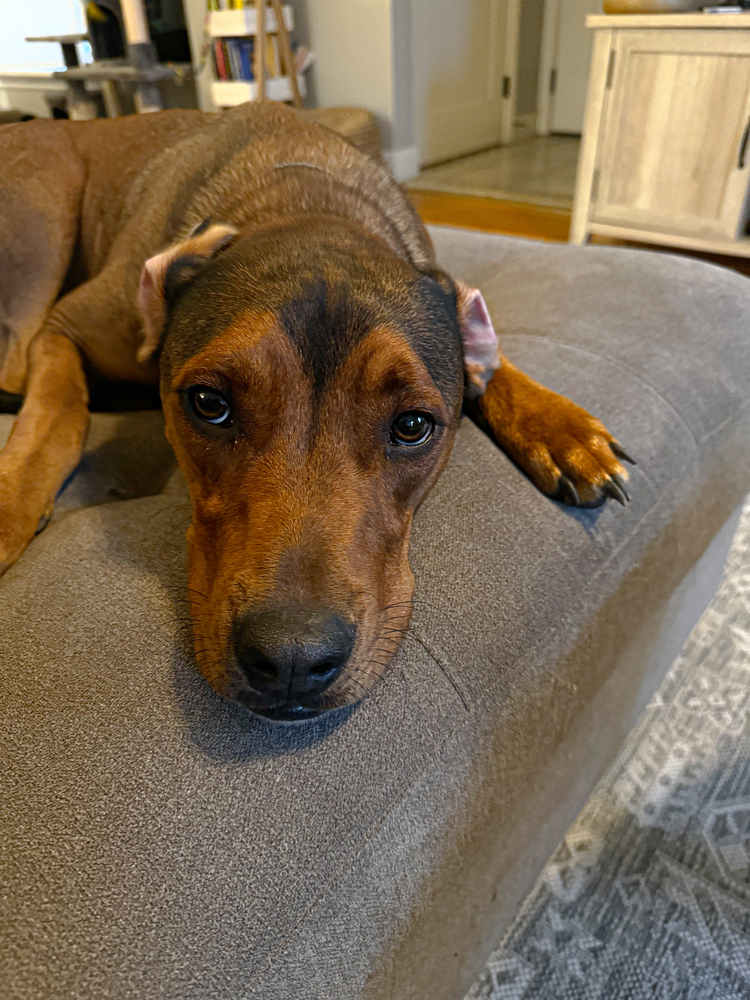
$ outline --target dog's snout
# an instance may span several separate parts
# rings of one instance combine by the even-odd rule
[[[297,696],[319,694],[329,686],[342,671],[353,649],[356,627],[344,621],[337,615],[321,610],[300,609],[291,611],[269,610],[248,613],[236,624],[234,642],[236,657],[251,687],[260,693],[276,695],[286,700],[294,700]]]

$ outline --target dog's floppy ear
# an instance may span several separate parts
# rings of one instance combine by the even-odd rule
[[[145,337],[136,357],[141,362],[146,362],[158,351],[166,318],[168,303],[175,297],[181,286],[188,281],[218,252],[226,246],[237,233],[234,227],[205,220],[193,230],[189,237],[146,261],[141,274],[138,295],[138,306],[143,320]]]
[[[479,290],[455,281],[457,296],[457,308],[464,355],[464,367],[466,375],[466,395],[471,397],[483,395],[493,374],[500,366],[500,359],[498,341],[486,304]]]

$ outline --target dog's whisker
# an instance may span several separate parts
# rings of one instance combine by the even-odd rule
[[[346,681],[353,683],[358,688],[361,693],[362,698],[366,697],[369,693],[368,689],[362,684],[359,681],[353,674],[349,674]],[[343,690],[346,691],[346,685]]]
[[[391,604],[386,606],[382,609],[382,613],[383,613],[397,607],[405,607],[409,608],[413,607],[413,602],[409,601],[403,601],[401,602],[395,602]]]
[[[393,622],[407,624],[411,619],[411,613],[399,613],[401,614],[392,615],[382,619],[382,625],[386,626]]]
[[[357,668],[356,674],[349,675],[351,682],[355,684],[357,688],[361,693],[361,698],[363,699],[369,696],[372,689],[372,685],[362,683],[359,678],[370,680],[371,675]]]
[[[443,663],[439,660],[428,646],[413,632],[409,631],[406,636],[417,642],[425,651],[433,662],[435,662],[453,688],[463,705],[466,711],[470,712],[469,706],[460,688],[455,680]]]
[[[179,629],[187,629],[192,626],[192,622],[189,621],[185,622],[174,619],[167,619],[169,620],[154,623],[154,627],[160,629],[164,629],[177,627]]]
[[[376,682],[382,680],[384,675],[383,666],[379,661],[371,660],[364,665],[373,664],[381,669],[362,670],[359,675],[371,682]],[[372,683],[368,686],[368,691],[372,689]]]
[[[203,598],[207,598],[207,595],[202,592],[183,583],[184,584],[162,584],[164,590],[178,590],[181,592],[187,592],[195,594]]]

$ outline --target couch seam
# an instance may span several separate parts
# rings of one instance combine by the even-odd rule
[[[654,511],[658,511],[662,507],[667,498],[663,496],[656,500],[639,519],[633,528],[612,551],[605,561],[594,573],[589,579],[588,586],[579,593],[578,601],[568,606],[558,620],[555,631],[559,631],[560,626],[569,622],[573,610],[583,602],[583,597],[590,595],[600,577],[607,571],[614,559],[618,556],[620,552],[639,532],[646,519],[650,517]],[[540,638],[526,653],[525,662],[531,659],[543,649],[545,642],[549,640],[549,635]],[[694,470],[699,456],[695,454],[690,464],[691,473]],[[447,652],[441,647],[441,655],[453,664],[452,659]]]
[[[611,552],[604,563],[597,569],[589,579],[588,586],[581,590],[578,595],[578,600],[568,607],[559,618],[555,631],[558,631],[561,624],[569,621],[572,612],[576,605],[586,603],[583,599],[584,595],[588,596],[594,588],[595,583],[607,569],[620,552],[639,532],[643,524],[662,503],[658,498],[642,515],[631,530]],[[545,642],[549,641],[549,636],[545,635],[539,638],[534,645],[527,649],[525,660],[527,661],[535,656],[544,646]],[[441,648],[442,655],[450,659],[449,654]],[[695,456],[691,464],[691,469],[695,467],[696,461]]]
[[[589,349],[569,344],[552,337],[536,333],[525,333],[520,331],[504,333],[501,330],[501,338],[518,338],[535,339],[549,342],[561,347],[607,362],[627,372],[650,389],[682,422],[690,435],[695,445],[699,446],[700,442],[691,428],[686,419],[677,407],[660,392],[650,381],[621,361],[599,353]]]
[[[728,426],[735,422],[743,415],[750,405],[750,400],[745,400],[739,408],[731,416],[727,417],[724,421],[708,432],[700,439],[700,444],[702,445],[709,441],[713,436],[721,431]]]
[[[460,726],[465,724],[468,714],[461,721],[454,724],[441,743],[436,754],[420,771],[380,818],[371,825],[358,847],[348,856],[325,887],[320,890],[313,901],[309,904],[293,928],[249,982],[247,988],[252,992],[261,979],[273,968],[277,960],[290,943],[297,937],[299,932],[311,914],[335,885],[340,882],[353,865],[403,802],[409,797],[413,789],[422,779],[427,772],[442,756]],[[432,659],[436,658],[427,650]]]

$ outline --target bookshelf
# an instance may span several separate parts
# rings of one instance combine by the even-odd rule
[[[294,12],[290,5],[281,5],[280,0],[276,0],[271,7],[265,5],[265,0],[256,0],[255,5],[236,9],[213,11],[209,13],[207,29],[211,39],[213,78],[211,85],[212,101],[219,107],[230,107],[264,96],[272,100],[293,102],[299,106],[306,93],[304,75],[297,73],[297,94],[289,74],[289,64],[295,63],[289,45],[288,32],[294,28]],[[261,69],[258,58],[261,38],[265,44]],[[283,11],[280,31],[276,11]],[[263,74],[263,87],[258,86],[258,75]],[[261,22],[258,15],[261,8],[265,15]]]

